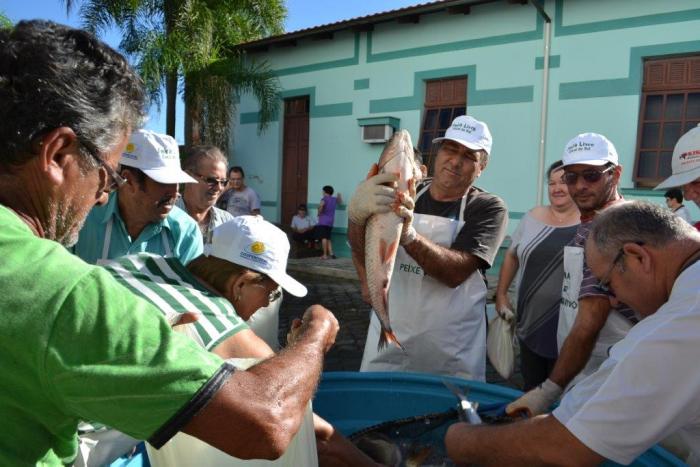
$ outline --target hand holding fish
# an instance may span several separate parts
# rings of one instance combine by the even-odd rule
[[[402,347],[392,330],[389,317],[389,289],[399,245],[412,242],[417,235],[412,225],[416,181],[421,179],[422,171],[416,157],[408,130],[400,130],[395,133],[382,152],[377,167],[381,173],[368,179],[367,183],[371,180],[392,180],[395,188],[391,188],[391,197],[387,204],[388,210],[373,212],[368,209],[370,216],[366,221],[365,238],[365,266],[367,287],[371,304],[381,323],[382,329],[378,345],[379,350],[383,348],[390,342]],[[369,175],[375,171],[373,167]],[[366,188],[362,190],[371,191]]]
[[[549,379],[546,379],[542,384],[526,393],[515,401],[509,404],[506,408],[506,414],[510,416],[525,414],[529,417],[536,416],[547,412],[552,404],[557,401],[563,392],[561,387]]]
[[[396,193],[396,182],[399,178],[399,174],[389,172],[378,174],[378,166],[374,163],[368,174],[367,179],[358,186],[350,201],[348,208],[348,216],[350,221],[358,225],[364,225],[369,217],[375,214],[390,212],[395,201]]]
[[[396,213],[403,219],[403,226],[399,242],[402,247],[416,240],[417,233],[413,225],[413,212],[415,205],[414,200],[416,196],[415,179],[408,180],[408,197],[403,193],[397,193],[399,203],[396,209]]]

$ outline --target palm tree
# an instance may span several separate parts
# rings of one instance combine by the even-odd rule
[[[236,94],[251,92],[260,104],[260,132],[277,113],[279,82],[265,62],[254,62],[235,46],[239,44],[282,32],[282,23],[287,12],[282,0],[63,0],[69,13],[78,2],[84,28],[99,34],[113,24],[122,30],[123,36],[119,47],[130,56],[144,81],[153,103],[160,108],[164,89],[166,98],[166,132],[175,135],[175,106],[178,89],[184,93],[189,115],[192,120],[191,131],[186,132],[187,143],[209,142],[226,150],[229,145],[230,118],[234,108]]]

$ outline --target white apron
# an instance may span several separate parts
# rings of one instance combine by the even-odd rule
[[[487,288],[480,272],[476,271],[465,281],[454,289],[423,273],[422,268],[400,246],[394,267],[388,298],[391,326],[406,352],[391,343],[379,353],[377,349],[381,328],[376,313],[372,313],[360,371],[412,371],[457,376],[481,381],[485,381],[486,331],[485,308]],[[462,199],[459,211],[459,220],[424,214],[414,214],[413,226],[420,235],[443,247],[449,248],[464,224],[464,210],[467,199],[466,194]],[[427,191],[429,184],[419,192],[417,198]]]
[[[113,217],[110,217],[106,227],[101,259],[98,259],[97,264],[99,265],[104,264],[105,261],[109,260],[109,249],[111,242],[111,235],[113,227]],[[165,229],[161,229],[161,233],[162,241],[165,251],[165,257],[172,257],[172,252],[168,238],[166,234]]]
[[[566,246],[564,250],[564,277],[557,332],[557,338],[558,348],[560,352],[564,342],[573,327],[578,311],[580,287],[583,279],[584,257],[584,249],[580,247]],[[599,334],[591,355],[585,367],[570,384],[569,387],[597,370],[602,363],[608,358],[609,350],[612,346],[624,337],[632,326],[631,322],[613,309],[609,314],[606,322]]]
[[[318,467],[317,449],[314,428],[312,405],[310,401],[305,412],[304,417],[298,431],[281,457],[274,461],[253,459],[249,460],[242,460],[231,456],[194,437],[182,432],[178,433],[158,451],[146,442],[147,453],[152,467],[190,467],[194,466],[223,467]],[[226,360],[239,369],[244,370],[257,363],[261,359],[247,358],[235,358]]]

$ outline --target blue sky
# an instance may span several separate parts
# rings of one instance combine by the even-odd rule
[[[285,24],[285,31],[292,31],[390,10],[425,2],[427,0],[349,0],[333,1],[331,8],[326,0],[286,0],[288,15]],[[42,18],[79,27],[80,23],[78,15],[73,11],[70,17],[66,15],[65,4],[62,0],[0,0],[0,10],[14,22],[24,19]],[[155,108],[150,111],[150,117],[146,127],[155,131],[165,132],[165,117],[164,112],[159,113]],[[181,101],[177,110],[177,125],[176,138],[180,143],[184,143],[182,117],[184,109]],[[110,31],[101,38],[116,48],[121,40],[118,31]],[[80,0],[75,0],[75,4],[80,5]]]

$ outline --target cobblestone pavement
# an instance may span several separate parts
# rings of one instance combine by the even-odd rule
[[[340,322],[340,329],[335,345],[326,356],[324,371],[358,371],[364,348],[371,308],[361,300],[359,281],[352,279],[333,277],[329,275],[320,275],[313,268],[317,263],[321,263],[321,267],[348,271],[347,267],[352,268],[349,260],[324,261],[314,260],[299,260],[293,267],[290,260],[290,271],[293,276],[306,285],[309,291],[306,297],[300,298],[285,294],[280,313],[280,343],[286,340],[286,333],[293,319],[301,317],[308,306],[318,303],[332,311]],[[506,383],[487,362],[487,382],[501,384],[520,389],[522,381],[519,371]],[[312,275],[308,271],[315,271]]]

